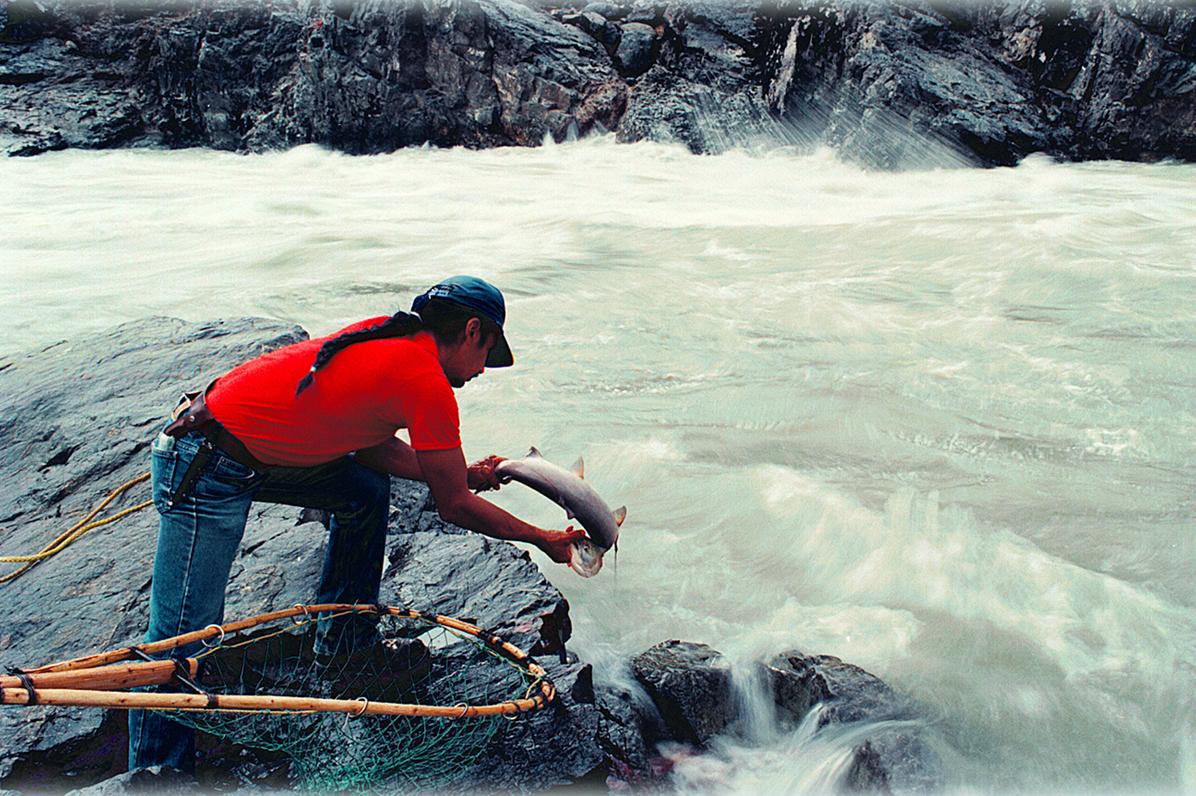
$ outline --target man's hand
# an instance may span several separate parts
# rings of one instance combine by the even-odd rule
[[[495,455],[491,455],[468,466],[467,471],[467,480],[468,488],[477,493],[490,490],[497,490],[504,483],[509,482],[510,478],[500,479],[493,470],[505,458]]]
[[[571,556],[571,547],[577,542],[586,538],[585,531],[570,526],[563,531],[543,530],[541,539],[537,540],[536,543],[555,563],[568,564]]]

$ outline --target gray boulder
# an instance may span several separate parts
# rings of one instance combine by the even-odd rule
[[[918,709],[875,676],[831,656],[807,656],[795,651],[776,656],[760,669],[782,725],[794,729],[818,709],[815,731],[826,732],[848,729],[861,734],[853,743],[853,756],[843,784],[855,790],[893,792],[934,790],[942,786],[942,772],[936,755],[924,737],[924,722]],[[705,645],[668,640],[633,658],[630,669],[652,700],[663,726],[655,730],[650,717],[635,709],[630,694],[613,691],[598,702],[611,727],[602,737],[610,753],[612,773],[631,783],[651,782],[661,775],[651,765],[657,740],[676,740],[704,748],[716,734],[735,733],[744,720],[728,663],[717,651]],[[616,730],[633,726],[645,745],[626,744],[627,735]]]
[[[605,684],[597,689],[596,705],[599,712],[599,741],[605,756],[607,783],[612,790],[645,785],[660,780],[666,771],[655,751],[657,742],[672,737],[650,697],[638,683],[631,685]]]
[[[646,24],[632,22],[620,25],[620,36],[618,45],[613,54],[615,65],[621,75],[631,78],[637,77],[647,71],[653,63],[657,47],[656,31]]]
[[[578,662],[564,664],[544,658],[543,663],[558,690],[558,701],[546,709],[514,721],[471,769],[465,778],[452,784],[454,788],[489,791],[499,782],[509,789],[527,792],[571,784],[605,771],[605,758],[599,742],[600,713],[596,705],[590,664]]]
[[[850,723],[868,720],[874,721],[909,718],[913,715],[909,705],[880,679],[857,667],[832,656],[823,655],[807,656],[795,650],[777,655],[767,663],[768,672],[779,716],[792,725],[803,720],[815,705],[824,706],[819,721],[820,726]]]
[[[731,670],[719,652],[703,644],[673,640],[659,643],[631,660],[631,673],[642,684],[658,710],[671,738],[703,746],[714,736],[724,731],[736,718],[736,706],[732,690]]]

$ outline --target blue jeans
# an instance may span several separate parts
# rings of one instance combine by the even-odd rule
[[[187,497],[174,504],[169,501],[204,439],[197,433],[174,439],[161,434],[152,446],[152,495],[161,519],[153,575],[147,643],[202,629],[223,620],[226,587],[253,501],[270,502],[328,510],[331,514],[330,533],[316,603],[376,603],[378,599],[389,511],[390,477],[357,463],[350,456],[309,468],[272,468],[264,472],[253,471],[216,448]],[[153,711],[129,711],[129,769],[163,765],[187,771],[194,769],[194,731]],[[316,653],[337,655],[377,642],[376,617],[355,616],[323,622],[316,638]],[[197,644],[167,653],[180,658],[196,652]]]

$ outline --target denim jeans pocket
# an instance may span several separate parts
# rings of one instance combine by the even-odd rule
[[[218,451],[214,456],[213,467],[213,474],[218,480],[231,485],[250,485],[261,479],[261,475],[258,471],[243,464],[222,452]]]
[[[169,502],[175,488],[175,484],[178,467],[179,453],[172,448],[166,449],[156,443],[151,451],[151,457],[152,495],[155,506],[160,514],[165,514],[171,507]]]
[[[256,491],[264,479],[263,474],[239,462],[217,448],[205,469],[204,475],[197,483],[194,491],[197,497],[221,500],[238,498],[249,492]]]

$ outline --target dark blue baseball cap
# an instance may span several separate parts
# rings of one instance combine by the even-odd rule
[[[418,314],[428,301],[434,298],[448,300],[476,311],[499,327],[499,337],[489,352],[485,367],[507,367],[514,363],[513,355],[503,333],[506,312],[504,298],[497,288],[480,278],[466,275],[456,275],[448,278],[430,288],[412,301],[412,311]]]

